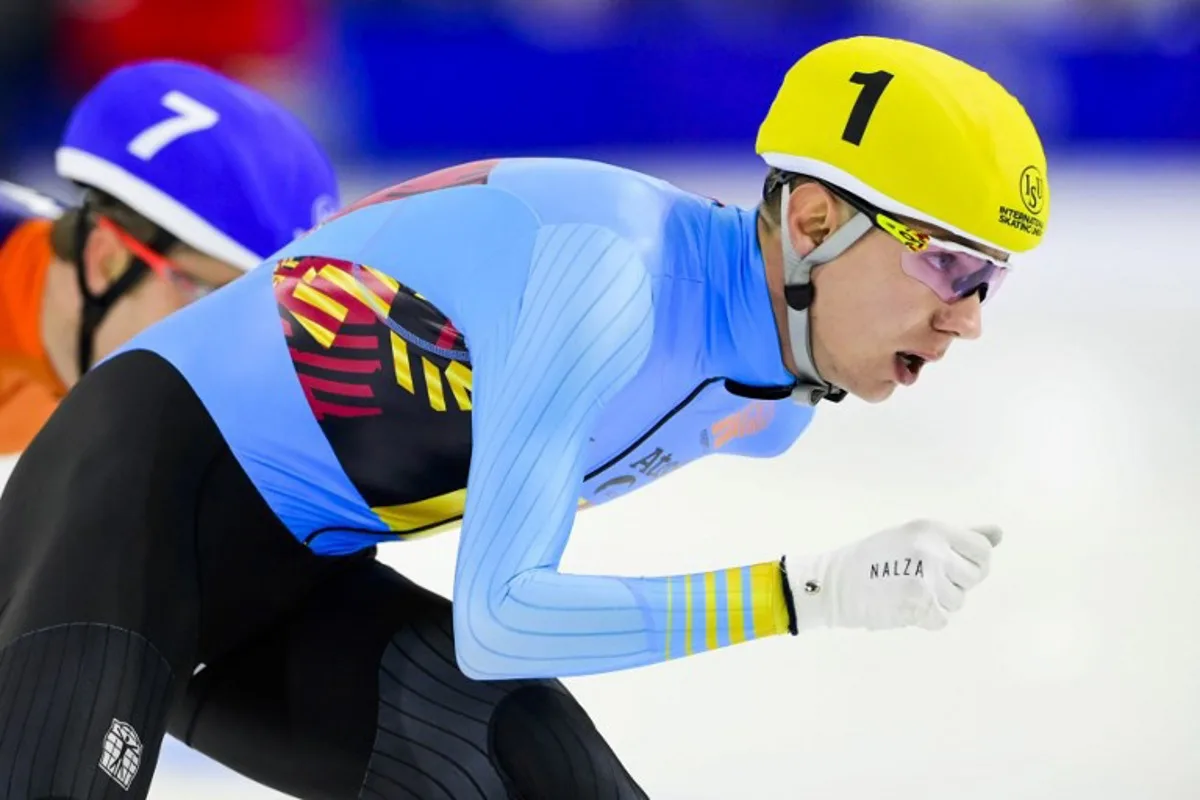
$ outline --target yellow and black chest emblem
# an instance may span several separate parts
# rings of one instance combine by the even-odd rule
[[[282,260],[274,272],[274,290],[291,359],[309,407],[347,476],[386,529],[403,538],[433,532],[462,518],[471,448],[472,371],[462,335],[432,304],[394,279],[369,267],[318,256]]]

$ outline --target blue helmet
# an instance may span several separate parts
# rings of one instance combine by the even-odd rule
[[[106,192],[194,249],[248,271],[321,220],[340,205],[335,173],[328,157],[297,117],[261,93],[201,66],[170,60],[152,60],[121,67],[105,76],[75,107],[55,158],[59,176]]]

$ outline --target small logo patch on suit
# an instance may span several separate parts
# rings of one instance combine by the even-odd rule
[[[133,726],[114,718],[104,740],[103,751],[99,763],[100,769],[125,790],[129,790],[139,770],[142,758],[143,746],[139,736]]]

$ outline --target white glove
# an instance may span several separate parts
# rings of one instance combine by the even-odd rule
[[[966,592],[982,581],[988,574],[992,549],[1000,543],[1003,533],[997,526],[980,526],[970,529],[922,519],[880,532],[854,544],[808,559],[788,560],[786,567],[796,611],[797,629],[802,630],[823,627],[862,628],[875,630],[915,626],[935,631],[946,626],[950,614],[962,608]]]

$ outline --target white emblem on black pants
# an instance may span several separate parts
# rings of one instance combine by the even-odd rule
[[[127,723],[113,719],[104,741],[103,750],[99,764],[100,768],[126,791],[130,788],[138,772],[142,757],[143,745],[135,729]]]

